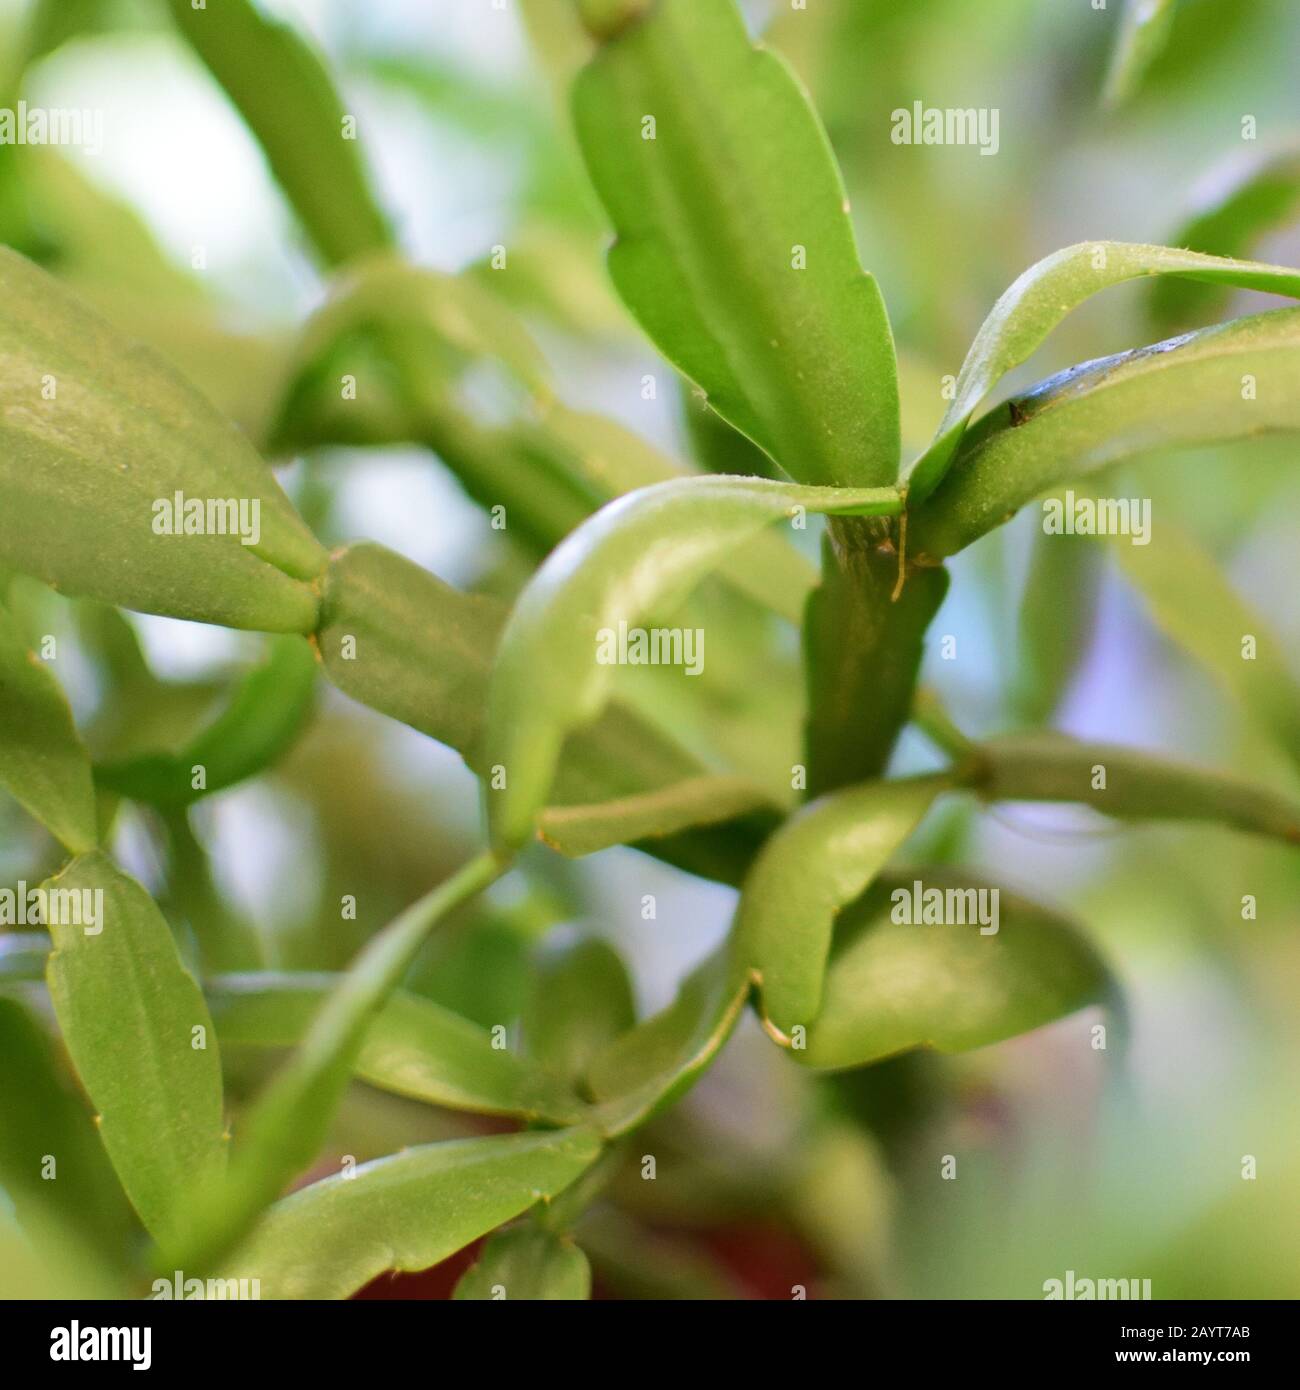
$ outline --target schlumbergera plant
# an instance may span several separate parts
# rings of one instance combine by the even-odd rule
[[[13,219],[0,270],[0,783],[68,855],[42,887],[5,890],[0,1181],[13,1203],[2,1254],[25,1290],[145,1294],[157,1278],[257,1280],[263,1297],[346,1297],[386,1271],[423,1271],[488,1235],[456,1297],[586,1298],[583,1214],[652,1157],[652,1124],[713,1065],[747,1009],[794,1069],[859,1070],[917,1048],[961,1053],[1100,1005],[1087,1045],[1104,1072],[1124,1066],[1121,988],[1087,933],[1055,909],[955,865],[917,831],[933,808],[964,801],[1082,803],[1116,821],[1199,820],[1295,846],[1300,805],[1244,776],[1030,726],[976,740],[917,676],[954,558],[1044,495],[1104,508],[1089,486],[1139,454],[1300,431],[1300,308],[1274,309],[1075,366],[978,413],[994,391],[1085,299],[1131,279],[1163,277],[1300,298],[1300,271],[1169,246],[1080,241],[1030,267],[994,304],[957,374],[937,383],[946,411],[929,445],[903,453],[895,348],[881,290],[860,264],[843,184],[819,117],[785,61],[751,41],[734,0],[585,0],[546,22],[581,17],[591,50],[570,91],[577,146],[614,238],[607,263],[617,293],[663,357],[693,385],[697,467],[673,461],[611,419],[566,406],[517,311],[484,274],[437,274],[408,260],[364,173],[354,123],[312,48],[247,0],[160,7],[237,106],[333,282],[325,302],[300,331],[267,419],[232,421],[155,351],[138,345],[45,268],[36,230]],[[191,818],[198,801],[282,764],[305,726],[321,681],[460,753],[481,785],[482,847],[385,924],[342,872],[326,878],[357,930],[352,958],[272,970],[249,928],[223,909]],[[558,863],[622,845],[739,892],[729,932],[661,1012],[637,1019],[623,962],[599,940],[541,942],[522,1021],[469,1018],[433,998],[412,972],[439,927],[508,875],[529,893]],[[434,450],[514,547],[515,575],[470,593],[364,538],[332,550],[316,538],[321,498],[304,488],[297,510],[270,465],[333,446],[408,443]],[[1300,748],[1297,706],[1282,656],[1192,541],[1172,535],[1123,559],[1178,629],[1180,585],[1202,596],[1180,635],[1290,751]],[[265,660],[235,683],[214,719],[151,672],[121,609],[265,634]],[[442,1110],[501,1117],[495,1132],[429,1143],[417,1122],[360,1167],[329,1146],[336,1113],[353,1080]],[[71,601],[79,639],[109,695],[95,731],[76,728],[42,624],[51,590]],[[139,807],[167,869],[155,896],[116,862],[117,829]],[[929,771],[890,775],[909,722],[929,741]],[[1069,629],[1071,595],[1041,588],[1042,627]],[[476,411],[470,386],[487,375],[503,407]],[[288,1053],[270,1070],[233,1066],[275,1048]],[[450,856],[432,844],[426,883]],[[936,862],[899,856],[923,842]]]

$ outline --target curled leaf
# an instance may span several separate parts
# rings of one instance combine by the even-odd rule
[[[837,913],[862,893],[926,813],[937,795],[953,784],[946,776],[928,776],[884,782],[871,782],[830,793],[797,813],[765,844],[744,884],[735,929],[738,955],[759,984],[765,1027],[787,1045],[797,1025],[809,1026],[820,1011],[827,962]]]
[[[1237,320],[1115,356],[1081,364],[1043,382],[986,414],[965,436],[944,483],[910,516],[909,554],[923,564],[954,553],[1014,515],[1020,507],[1046,491],[1123,460],[1181,446],[1231,441],[1267,432],[1300,432],[1300,309],[1285,309]]]
[[[930,447],[904,472],[910,502],[919,503],[933,491],[948,469],[973,411],[1003,375],[1029,358],[1056,326],[1075,308],[1100,290],[1137,278],[1175,276],[1205,283],[1260,290],[1300,298],[1300,271],[1161,246],[1101,241],[1073,245],[1050,255],[1026,271],[1001,296],[981,326],[958,376],[954,395]]]
[[[900,499],[892,489],[816,489],[758,479],[701,476],[656,485],[629,495],[602,509],[554,551],[521,595],[503,634],[489,693],[485,762],[505,774],[485,791],[489,824],[496,843],[514,847],[526,841],[548,796],[566,736],[599,715],[608,697],[613,661],[599,659],[603,644],[650,613],[668,611],[728,553],[772,521],[807,511],[877,515],[897,513]]]

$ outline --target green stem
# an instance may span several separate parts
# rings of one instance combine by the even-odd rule
[[[901,561],[893,548],[873,543],[872,525],[852,518],[833,518],[823,544],[822,583],[810,598],[806,612],[804,642],[809,710],[806,727],[809,796],[881,776],[911,708],[926,630],[942,602],[948,583],[945,570],[933,568],[909,572],[895,598]]]

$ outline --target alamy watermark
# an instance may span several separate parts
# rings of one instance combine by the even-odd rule
[[[918,99],[908,108],[897,108],[891,114],[891,141],[897,145],[976,145],[982,156],[996,155],[1000,147],[1000,108],[947,108],[927,107]]]
[[[600,628],[596,635],[596,662],[601,665],[674,665],[683,667],[686,675],[697,676],[702,673],[704,660],[704,630],[699,628],[652,628],[630,627],[625,620],[620,620],[617,628]]]
[[[169,1278],[164,1277],[153,1281],[150,1299],[163,1301],[180,1300],[246,1301],[261,1299],[260,1278],[244,1278],[234,1279],[185,1277],[182,1271],[178,1270]]]
[[[130,1361],[134,1370],[148,1370],[151,1365],[151,1343],[152,1331],[150,1327],[112,1327],[82,1326],[78,1320],[72,1320],[68,1326],[55,1326],[51,1332],[50,1359],[54,1361]]]
[[[100,888],[58,888],[30,887],[21,879],[15,889],[0,889],[0,926],[80,926],[88,936],[101,934],[104,923],[104,890]]]
[[[254,546],[260,542],[260,498],[204,498],[188,497],[179,489],[171,498],[156,498],[152,504],[152,531],[158,535],[237,535],[243,545]]]
[[[894,889],[891,894],[891,921],[896,924],[955,925],[978,925],[982,936],[996,935],[999,930],[1000,906],[1000,890],[996,888],[927,887],[919,880],[914,880],[911,886]]]
[[[1043,1283],[1044,1300],[1114,1301],[1151,1300],[1151,1279],[1095,1279],[1077,1276],[1073,1270],[1067,1270],[1065,1279],[1050,1278]]]
[[[1151,502],[1149,498],[1106,498],[1077,495],[1068,489],[1063,496],[1043,500],[1043,532],[1048,535],[1127,536],[1135,546],[1146,546],[1151,540]]]
[[[51,145],[83,147],[89,155],[102,153],[104,136],[104,112],[98,109],[54,108],[31,106],[21,99],[15,108],[0,107],[0,144],[42,146]]]

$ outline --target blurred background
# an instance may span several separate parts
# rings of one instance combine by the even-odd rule
[[[904,857],[967,864],[1074,912],[1106,952],[1130,996],[1134,1030],[1126,1085],[1089,1042],[1090,1014],[960,1058],[915,1054],[831,1078],[804,1073],[747,1021],[687,1101],[635,1137],[627,1169],[581,1230],[601,1295],[623,1297],[813,1296],[1035,1298],[1050,1277],[1150,1278],[1156,1298],[1300,1295],[1300,865],[1286,851],[1217,829],[1121,828],[1064,807],[989,812],[943,804]],[[1082,0],[773,0],[744,6],[753,30],[789,59],[811,91],[843,168],[863,263],[879,279],[899,344],[907,456],[920,451],[944,409],[940,389],[1000,291],[1037,259],[1073,241],[1111,239],[1172,244],[1249,169],[1297,157],[1300,8],[1286,0],[1182,0],[1168,45],[1118,110],[1101,103],[1121,10]],[[32,105],[103,111],[102,149],[0,146],[0,238],[50,267],[124,329],[154,344],[263,446],[281,407],[302,324],[324,302],[328,283],[241,119],[153,0],[0,1],[0,81]],[[737,442],[712,428],[612,295],[602,265],[608,230],[570,139],[564,94],[589,48],[566,0],[262,0],[317,44],[358,125],[375,189],[412,261],[475,281],[518,313],[543,350],[561,401],[611,416],[665,452],[706,465]],[[455,753],[322,687],[310,724],[277,770],[169,817],[125,806],[113,850],[159,899],[197,962],[206,932],[233,945],[223,965],[338,969],[371,931],[472,852],[477,833],[477,784]],[[1163,749],[1297,790],[1296,746],[1195,658],[1195,634],[1214,601],[1191,580],[1171,616],[1101,541],[1041,546],[1036,507],[956,559],[951,593],[933,628],[925,676],[972,735],[1048,723],[1079,735]],[[575,863],[542,850],[431,944],[411,985],[486,1025],[519,1018],[537,942],[548,931],[599,935],[627,961],[641,1012],[658,1009],[727,930],[735,893],[623,848]],[[63,600],[30,580],[0,575],[31,633],[58,635],[61,674],[81,728],[100,758],[183,744],[264,650],[265,638]],[[457,585],[511,596],[538,558],[491,524],[436,448],[367,443],[316,447],[277,461],[284,486],[325,541],[376,539]],[[1292,443],[1265,442],[1141,462],[1107,485],[1113,496],[1142,496],[1291,654],[1300,635],[1300,483]],[[1087,303],[1005,387],[1275,301],[1194,289],[1168,299],[1128,284]],[[724,677],[685,718],[705,748],[733,728],[726,758],[740,768],[758,740],[798,739],[802,694],[793,632],[770,632],[761,680]],[[420,1140],[482,1131],[483,1122],[353,1087],[332,1145],[363,1160]],[[891,112],[914,103],[999,110],[1000,150],[892,144]],[[0,885],[37,881],[60,863],[56,845],[0,794]],[[1247,246],[1198,246],[1300,265],[1300,199],[1280,197]],[[464,364],[463,409],[487,427],[500,424],[500,395]],[[376,1293],[439,1296],[452,1282],[447,1270],[385,1282]],[[236,1095],[266,1071],[266,1058],[229,1057]],[[925,764],[925,745],[909,733],[895,756],[900,771]],[[338,921],[341,893],[365,897],[364,921]],[[657,1180],[640,1181],[640,1154],[658,1156]]]

